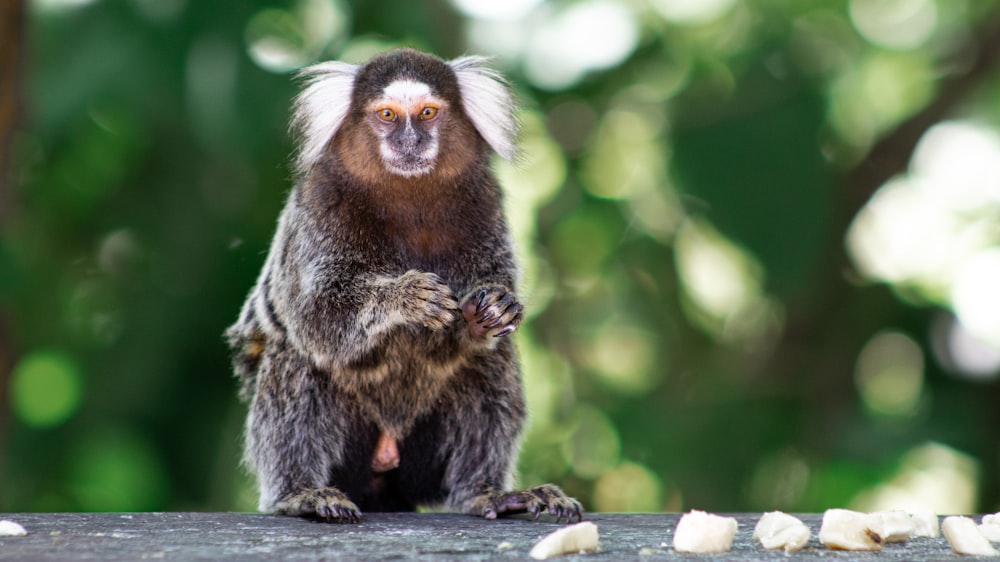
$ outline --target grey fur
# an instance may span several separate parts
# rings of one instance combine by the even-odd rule
[[[227,331],[242,399],[249,402],[244,461],[258,479],[261,511],[347,522],[359,520],[361,510],[398,510],[442,503],[453,509],[489,518],[507,513],[548,511],[560,519],[580,518],[580,504],[551,485],[508,493],[526,411],[516,351],[510,335],[522,320],[522,307],[515,297],[516,264],[501,206],[499,186],[488,168],[488,141],[464,113],[476,105],[448,96],[466,94],[452,67],[436,58],[406,49],[381,56],[349,73],[334,65],[339,82],[326,91],[353,97],[348,100],[327,99],[338,113],[326,146],[307,146],[308,156],[298,161],[301,179],[288,198],[263,269],[236,322]],[[451,160],[420,179],[394,177],[382,171],[371,140],[375,128],[358,89],[377,90],[388,75],[425,80],[452,109],[432,124]],[[370,468],[376,440],[384,432],[399,443],[399,466],[382,474]],[[496,75],[481,68],[478,59],[457,65],[497,83]],[[311,131],[303,143],[323,135],[302,112],[296,126]],[[477,124],[508,117],[477,115]],[[323,90],[317,77],[306,88]],[[345,74],[350,74],[352,91],[344,89]],[[456,152],[469,161],[455,163]]]

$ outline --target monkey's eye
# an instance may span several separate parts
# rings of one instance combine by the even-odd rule
[[[438,112],[438,108],[430,106],[427,106],[421,111],[419,116],[421,120],[428,120],[432,119],[436,116]]]
[[[397,116],[395,111],[390,108],[381,108],[376,113],[379,119],[386,122],[391,122],[395,121]]]

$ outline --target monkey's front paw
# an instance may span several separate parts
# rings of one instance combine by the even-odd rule
[[[529,489],[518,491],[489,493],[479,497],[474,501],[470,510],[470,514],[482,516],[487,519],[495,519],[499,516],[521,513],[531,513],[536,520],[544,510],[556,517],[557,522],[564,519],[569,522],[582,520],[582,505],[575,499],[568,496],[557,486],[550,484],[544,484]]]
[[[410,322],[424,326],[432,330],[440,330],[450,325],[456,320],[459,308],[457,301],[450,288],[436,274],[412,270],[399,277],[399,284],[401,300],[400,305],[403,317]]]
[[[497,338],[509,335],[517,329],[523,319],[523,307],[512,293],[501,287],[481,288],[469,296],[462,306],[462,313],[469,326],[470,333],[476,338],[484,338],[490,335]]]
[[[361,519],[361,510],[342,492],[333,486],[315,489],[308,489],[289,495],[275,505],[274,514],[283,515],[316,518],[329,522],[350,523],[358,523]]]

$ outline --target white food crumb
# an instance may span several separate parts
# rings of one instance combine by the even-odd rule
[[[884,540],[875,530],[871,529],[871,520],[868,514],[844,509],[828,509],[824,514],[819,534],[820,541],[829,548],[837,550],[862,551],[882,550]]]
[[[958,516],[945,517],[941,525],[942,532],[950,544],[954,552],[961,554],[979,556],[1000,556],[1000,552],[995,549],[987,538],[982,535],[974,520],[968,517]]]
[[[594,523],[587,521],[564,527],[542,538],[531,550],[528,554],[534,559],[539,560],[572,553],[577,553],[595,550],[599,547],[599,536],[597,527]]]
[[[938,517],[936,513],[928,511],[911,513],[910,517],[914,524],[914,528],[913,537],[925,537],[936,538],[940,536]]]
[[[798,551],[806,545],[811,537],[811,531],[802,521],[791,515],[778,511],[765,513],[759,520],[754,531],[754,536],[764,548],[771,550],[782,549],[787,553]]]
[[[881,537],[887,543],[893,543],[904,542],[912,536],[915,530],[916,525],[910,516],[906,513],[902,511],[882,511],[868,514],[869,528]]]
[[[25,536],[27,532],[24,527],[17,523],[9,520],[0,520],[0,536]]]
[[[738,529],[738,523],[734,517],[725,517],[696,510],[692,511],[683,515],[678,523],[674,534],[673,543],[675,551],[689,553],[719,553],[729,551]]]

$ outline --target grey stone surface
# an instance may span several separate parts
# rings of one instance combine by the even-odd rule
[[[416,513],[366,514],[362,523],[351,525],[328,524],[292,518],[253,514],[223,513],[57,513],[51,514],[27,513],[19,514],[0,514],[0,518],[16,521],[29,531],[26,537],[0,537],[0,560],[357,560],[529,560],[528,551],[538,539],[562,526],[549,520],[535,521],[520,517],[488,521],[458,514]],[[738,514],[739,530],[732,552],[718,555],[681,555],[669,547],[679,514],[611,514],[587,513],[585,517],[599,526],[601,550],[596,553],[561,557],[557,560],[599,561],[608,560],[789,560],[957,560],[944,538],[918,538],[903,544],[891,544],[878,553],[852,553],[827,550],[816,537],[822,515],[800,515],[814,532],[808,548],[793,554],[765,551],[751,537],[759,514]]]

